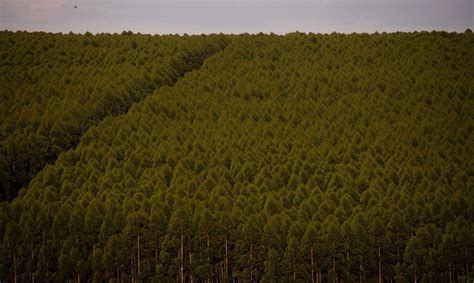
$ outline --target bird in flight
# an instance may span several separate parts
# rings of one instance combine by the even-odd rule
[[[77,5],[75,5],[74,8],[77,9]]]

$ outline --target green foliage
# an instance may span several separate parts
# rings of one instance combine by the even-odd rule
[[[322,35],[294,33],[286,35],[245,35],[216,37],[214,51],[223,47],[222,41],[231,41],[225,49],[208,57],[199,70],[189,72],[172,87],[162,87],[132,106],[128,112],[83,128],[81,140],[75,149],[60,153],[55,164],[44,167],[13,202],[0,204],[0,281],[43,281],[147,281],[170,282],[210,281],[273,282],[389,282],[465,282],[472,281],[474,245],[473,214],[474,210],[473,143],[474,115],[472,33],[417,33]],[[96,52],[105,47],[117,54],[103,57],[77,56],[83,61],[97,61],[113,70],[115,60],[134,63],[147,53],[146,65],[167,61],[170,68],[166,73],[180,76],[191,69],[183,63],[196,57],[152,56],[162,43],[173,54],[179,42],[189,40],[189,47],[206,48],[206,37],[149,37],[125,33],[121,35],[77,36],[41,35],[62,42],[79,43],[70,52]],[[50,61],[71,64],[60,51],[50,53],[40,60],[26,49],[20,49],[17,57],[11,49],[2,49],[0,61],[16,60],[43,67]],[[16,158],[17,147],[24,139],[8,140],[17,127],[6,122],[1,148]],[[68,132],[77,120],[62,125],[45,118],[49,132]],[[152,67],[145,70],[148,76],[168,85],[175,81]],[[118,89],[132,83],[132,77],[118,77],[109,86]],[[52,85],[47,99],[55,100],[63,85]],[[9,90],[27,88],[27,83],[8,84],[1,78]],[[15,34],[6,33],[4,44],[15,43]],[[33,120],[14,118],[27,127],[34,127]],[[30,140],[52,142],[49,136],[32,136]],[[21,118],[20,108],[11,108],[8,113]],[[59,135],[57,144],[67,143],[68,136]],[[77,115],[70,107],[63,110],[73,117]],[[50,39],[36,39],[40,47]],[[67,75],[73,85],[76,74]],[[71,86],[71,90],[82,88],[79,83]],[[18,34],[18,38],[36,36]],[[78,65],[77,77],[83,76]]]
[[[131,106],[162,86],[173,84],[187,72],[199,67],[208,56],[224,48],[228,40],[222,36],[195,36],[191,37],[136,35],[122,36],[103,34],[67,35],[42,33],[10,32],[0,32],[0,98],[2,102],[0,113],[0,179],[0,199],[11,200],[46,164],[55,161],[60,153],[72,148],[78,144],[82,136],[88,129],[108,116],[114,116],[125,113]]]

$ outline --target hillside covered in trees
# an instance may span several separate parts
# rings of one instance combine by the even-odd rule
[[[312,34],[164,37],[137,35],[66,35],[3,33],[0,55],[2,98],[1,114],[2,190],[16,181],[26,185],[14,200],[0,203],[0,281],[45,282],[319,282],[471,282],[474,277],[474,37],[471,33],[419,32],[413,33],[330,35]],[[21,158],[23,166],[40,158],[46,162],[25,169],[31,178],[17,176],[11,165]],[[54,164],[44,165],[52,160],[41,156],[58,156]]]
[[[106,117],[125,113],[130,106],[164,85],[172,85],[185,73],[200,66],[205,58],[225,47],[227,39],[221,36],[195,36],[191,37],[136,35],[125,32],[120,36],[105,34],[95,36],[91,34],[81,35],[65,35],[41,33],[23,33],[1,32],[0,37],[0,121],[0,199],[11,200],[45,165],[54,161],[60,153],[77,145],[81,137],[88,128]]]

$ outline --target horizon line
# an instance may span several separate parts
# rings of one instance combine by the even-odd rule
[[[464,31],[449,30],[439,30],[435,29],[431,30],[425,30],[421,29],[419,30],[405,31],[401,30],[397,31],[381,31],[359,32],[361,31],[347,32],[336,31],[328,32],[315,32],[299,31],[297,30],[285,33],[271,32],[255,32],[228,33],[222,32],[200,33],[182,33],[178,32],[174,33],[159,33],[137,32],[130,30],[124,30],[120,32],[93,32],[89,31],[81,32],[75,32],[71,31],[67,32],[60,32],[40,30],[7,30],[9,29],[0,30],[0,32],[11,33],[44,33],[56,35],[90,35],[94,36],[99,35],[138,35],[161,36],[168,36],[172,35],[177,36],[191,36],[214,35],[269,35],[284,36],[293,34],[316,35],[330,35],[334,34],[345,35],[373,35],[382,34],[417,33],[440,33],[457,34],[472,33],[471,27],[467,27]]]

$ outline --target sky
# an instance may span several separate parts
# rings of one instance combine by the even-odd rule
[[[426,31],[439,30],[463,32],[468,28],[474,29],[474,0],[252,0],[138,0],[0,0],[0,30],[16,30],[83,33],[87,31],[94,33],[119,33],[125,30],[142,33],[157,34],[246,33],[272,33],[282,34],[298,31],[302,32],[325,33],[338,32],[342,33],[363,32]]]

